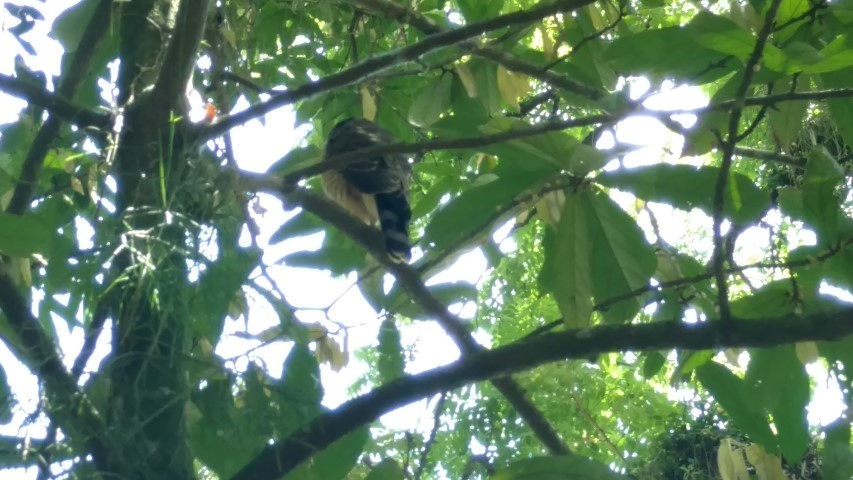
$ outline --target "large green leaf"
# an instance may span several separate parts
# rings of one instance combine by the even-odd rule
[[[403,471],[396,462],[391,458],[386,458],[379,463],[378,465],[374,466],[370,473],[364,480],[404,480],[405,478]]]
[[[549,173],[541,170],[530,172],[514,171],[509,167],[481,179],[482,183],[463,192],[436,212],[425,230],[422,243],[437,251],[443,251],[460,246],[461,242],[469,242],[479,235],[488,235],[489,231],[484,231],[486,227],[502,217],[501,212],[509,213],[516,197],[525,190],[539,183]]]
[[[840,218],[844,215],[841,210],[840,201],[834,190],[844,177],[844,171],[829,154],[824,147],[818,147],[810,153],[804,176],[802,187],[803,213],[807,222],[815,229],[819,239],[825,244],[832,245],[838,240]]]
[[[646,285],[656,268],[657,260],[654,252],[636,222],[609,197],[600,193],[583,196],[587,224],[586,228],[591,242],[591,262],[594,296],[599,303],[628,293]],[[631,318],[643,305],[642,299],[638,296],[610,305],[602,313],[606,321],[613,323],[623,321]]]
[[[627,478],[618,474],[605,465],[576,455],[540,457],[529,458],[517,461],[492,476],[490,480],[615,480]]]
[[[50,253],[51,239],[51,232],[40,220],[34,217],[9,214],[0,212],[0,253],[10,256],[19,257],[26,257],[35,253],[41,253],[46,254]]]
[[[325,224],[322,221],[312,214],[302,211],[281,225],[279,229],[272,234],[269,240],[269,244],[274,244],[291,238],[310,235],[324,231]]]
[[[582,176],[594,170],[601,168],[607,161],[605,153],[591,146],[585,144],[570,135],[563,132],[550,132],[538,135],[512,140],[495,145],[484,147],[483,151],[494,154],[501,158],[509,161],[522,163],[516,169],[543,169],[566,170],[577,176]],[[505,117],[496,117],[480,128],[483,133],[490,134],[496,134],[505,132],[530,129],[532,125],[522,120]]]
[[[714,191],[720,169],[716,167],[695,167],[683,165],[657,164],[651,166],[617,170],[604,173],[595,180],[602,185],[628,191],[645,200],[667,203],[675,207],[688,211],[695,207],[712,216],[714,208]],[[745,175],[732,172],[728,180],[723,205],[723,214],[738,224],[747,224],[757,220],[770,205],[770,195],[762,191]]]
[[[755,47],[756,37],[748,31],[742,28],[728,18],[703,10],[696,15],[687,27],[695,42],[707,48],[731,55],[743,61],[751,55]],[[782,50],[771,43],[766,43],[761,58],[763,64],[774,71],[783,72],[788,65],[790,60]]]
[[[379,343],[378,350],[379,356],[377,366],[380,378],[383,383],[386,383],[401,377],[404,373],[405,364],[405,360],[401,343],[400,333],[393,319],[388,318],[382,322],[379,331]]]
[[[414,125],[421,127],[427,127],[435,123],[446,110],[450,104],[451,98],[451,88],[453,81],[453,76],[449,74],[444,74],[441,78],[428,83],[418,96],[416,97],[409,110],[408,115],[409,121]]]
[[[566,325],[570,327],[583,327],[589,324],[592,311],[592,265],[590,259],[590,254],[592,247],[590,236],[587,228],[588,222],[586,217],[588,213],[581,198],[585,193],[574,195],[567,195],[564,207],[562,211],[556,235],[546,237],[546,259],[543,272],[543,283],[552,294],[557,303]]]
[[[193,320],[193,328],[197,334],[206,338],[211,342],[215,342],[219,339],[230,304],[237,293],[248,280],[248,276],[257,266],[259,259],[257,252],[237,249],[223,249],[221,256],[202,273],[189,302]]]
[[[841,136],[847,145],[853,145],[853,98],[847,97],[842,98],[832,99],[827,100],[831,116]],[[847,69],[835,72],[821,74],[820,79],[824,88],[846,88],[853,87],[853,68],[847,68]],[[851,52],[848,46],[846,52]]]
[[[369,426],[364,426],[335,441],[331,445],[300,465],[290,473],[284,477],[284,480],[339,480],[344,478],[355,465],[369,438]]]
[[[651,29],[617,39],[604,51],[604,59],[616,71],[623,74],[643,74],[680,79],[689,79],[701,84],[718,79],[733,69],[735,62],[725,62],[726,55],[698,43],[693,32],[681,27],[667,27],[659,29]],[[709,69],[708,65],[720,65],[720,68]],[[660,52],[667,52],[663,56]]]
[[[743,380],[733,374],[730,370],[715,362],[710,362],[696,368],[696,376],[701,383],[719,403],[741,431],[748,435],[751,440],[762,445],[769,452],[775,453],[779,450],[777,441],[771,429],[764,411],[755,401],[756,392]]]
[[[800,132],[803,128],[804,120],[809,103],[805,101],[790,101],[781,103],[775,108],[769,110],[769,122],[773,131],[774,139],[781,148],[786,150],[798,137]],[[795,79],[790,79],[774,82],[774,91],[783,92],[797,91],[801,93],[809,90],[811,78],[807,75],[801,75]]]
[[[479,0],[457,0],[457,4],[468,23],[483,20],[498,15],[503,7],[504,0],[485,1]]]
[[[222,478],[229,478],[259,453],[267,443],[273,432],[268,419],[260,412],[236,407],[232,395],[232,383],[226,378],[207,380],[205,388],[193,394],[193,405],[196,409],[198,418],[190,424],[190,439],[194,452],[202,462],[213,470]]]
[[[323,395],[323,390],[320,380],[319,366],[315,356],[305,344],[296,343],[286,358],[281,383],[269,387],[275,398],[280,404],[281,413],[275,422],[278,435],[284,437],[306,424],[321,412],[321,402]]]
[[[756,397],[772,415],[782,453],[787,461],[792,464],[798,463],[808,447],[811,440],[808,429],[807,408],[810,397],[809,379],[802,364],[798,360],[793,346],[789,345],[768,349],[755,349],[750,351],[750,361],[745,380],[757,394]]]

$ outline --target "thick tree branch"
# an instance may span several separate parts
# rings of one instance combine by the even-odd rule
[[[207,18],[207,12],[212,0],[182,0],[178,10],[171,40],[168,47],[162,68],[154,85],[154,93],[153,98],[172,106],[176,100],[183,95],[186,89],[194,67],[199,44],[202,38]]]
[[[761,59],[765,45],[773,29],[775,18],[781,4],[781,0],[772,0],[763,25],[757,36],[756,44],[745,65],[743,77],[734,98],[734,104],[730,113],[727,136],[726,140],[722,146],[722,158],[720,170],[715,187],[713,216],[713,253],[712,260],[718,295],[718,305],[721,319],[725,321],[730,317],[730,309],[728,297],[728,286],[724,270],[725,256],[722,234],[723,210],[726,188],[735,148],[738,142],[740,121],[744,105],[745,98],[756,69]]]
[[[795,316],[757,320],[724,322],[711,321],[695,324],[666,322],[638,325],[604,326],[549,334],[465,357],[449,365],[399,379],[345,403],[333,411],[318,417],[285,440],[268,446],[253,460],[234,476],[232,480],[257,480],[281,477],[314,454],[348,433],[379,418],[383,414],[430,395],[471,383],[527,370],[546,363],[570,359],[582,359],[611,352],[639,352],[676,349],[697,350],[732,348],[766,347],[803,341],[836,341],[853,333],[853,306],[833,312],[803,318]]]
[[[290,207],[298,206],[335,226],[368,251],[384,267],[393,275],[400,284],[421,307],[432,315],[453,340],[464,355],[483,351],[483,347],[475,341],[468,329],[460,319],[448,311],[446,306],[427,288],[417,271],[407,265],[395,263],[388,257],[382,237],[378,230],[364,224],[338,206],[322,196],[303,188],[284,187],[281,191]],[[500,377],[492,380],[493,384],[505,397],[527,423],[543,444],[554,454],[570,454],[571,452],[542,414],[529,400],[518,383],[508,377]]]
[[[112,120],[110,115],[99,113],[77,105],[60,95],[46,91],[36,85],[25,82],[8,75],[0,74],[0,91],[9,95],[21,98],[29,103],[43,108],[62,119],[79,127],[109,128]]]
[[[560,89],[586,97],[592,100],[596,100],[602,97],[602,92],[565,76],[551,71],[545,66],[538,66],[496,47],[473,44],[460,44],[459,47],[479,56],[490,60],[503,66],[509,70],[524,74]],[[385,16],[410,25],[429,35],[439,34],[448,31],[429,18],[403,5],[386,0],[349,0],[353,5],[380,12]],[[575,10],[591,3],[595,0],[577,0],[572,7],[564,11]]]
[[[48,410],[52,420],[56,422],[75,440],[85,444],[100,469],[106,464],[108,452],[107,445],[104,440],[105,426],[88,400],[77,387],[76,381],[66,370],[60,359],[55,345],[42,328],[38,320],[34,318],[24,297],[18,293],[18,289],[9,274],[0,266],[0,307],[12,331],[16,333],[17,339],[11,339],[8,343],[21,346],[24,351],[18,358],[44,382],[48,397]]]
[[[317,94],[366,80],[390,68],[417,61],[424,55],[441,48],[459,45],[473,38],[492,31],[515,25],[524,25],[557,13],[573,10],[590,2],[590,0],[555,0],[531,8],[496,17],[492,19],[431,35],[421,41],[406,47],[367,59],[347,69],[274,96],[264,103],[254,105],[241,112],[231,115],[208,127],[200,129],[198,136],[199,141],[205,141],[217,137],[232,128],[264,115],[279,107],[309,98]]]

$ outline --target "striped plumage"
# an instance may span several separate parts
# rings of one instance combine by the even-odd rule
[[[408,192],[411,168],[406,157],[402,155],[381,155],[348,162],[345,167],[324,172],[321,178],[324,190],[328,196],[354,215],[370,225],[379,225],[385,236],[386,248],[391,259],[398,262],[406,262],[412,257],[408,234],[408,227],[411,220]],[[326,143],[324,154],[326,158],[347,152],[376,146],[396,143],[394,138],[389,132],[372,122],[361,119],[347,119],[337,124],[332,130]]]

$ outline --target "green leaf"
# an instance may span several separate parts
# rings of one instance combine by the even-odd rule
[[[473,241],[477,236],[484,236],[490,233],[485,228],[501,218],[500,212],[507,209],[503,208],[514,201],[517,196],[543,179],[548,172],[539,171],[529,172],[518,172],[511,161],[508,167],[500,165],[496,173],[481,177],[483,183],[468,189],[446,204],[434,214],[424,233],[422,243],[429,246],[436,251],[443,251],[462,246],[461,243]]]
[[[427,127],[435,123],[446,110],[450,104],[451,98],[451,88],[453,81],[453,75],[446,74],[436,81],[428,82],[426,86],[415,99],[410,108],[408,114],[409,122],[418,127]]]
[[[459,282],[445,283],[429,286],[429,291],[445,305],[475,300],[478,292],[475,286],[470,283],[461,281]],[[425,318],[430,316],[418,303],[412,300],[401,290],[393,290],[388,302],[390,309],[396,313],[412,319]]]
[[[787,150],[798,137],[804,125],[804,120],[808,107],[808,101],[788,101],[780,103],[776,108],[769,110],[769,122],[773,132],[774,139],[782,149]],[[789,78],[785,80],[774,82],[774,92],[805,92],[809,90],[811,78],[807,75],[801,75],[796,80]],[[797,85],[792,85],[795,80]]]
[[[204,464],[211,468],[222,478],[229,478],[260,452],[272,434],[272,430],[268,421],[256,411],[250,412],[244,408],[236,408],[232,394],[232,383],[226,378],[208,379],[205,388],[193,393],[192,404],[197,410],[196,416],[201,416],[196,421],[190,424],[190,437],[193,451]]]
[[[488,1],[476,0],[457,0],[457,4],[467,22],[471,23],[493,17],[500,13],[505,0],[492,0]]]
[[[380,378],[383,383],[387,383],[403,376],[405,365],[405,361],[401,342],[400,333],[393,319],[387,318],[382,322],[379,332],[379,343],[378,350],[379,356],[377,366]]]
[[[364,262],[364,253],[360,250],[348,246],[338,245],[324,245],[320,249],[312,251],[300,251],[292,253],[284,257],[285,264],[290,267],[300,267],[327,270],[336,275],[341,275],[359,269]]]
[[[697,207],[709,215],[713,215],[714,191],[719,171],[717,167],[695,167],[683,165],[657,164],[651,166],[618,170],[604,173],[596,178],[597,182],[606,186],[630,192],[640,198],[651,201],[666,203],[686,211]],[[737,224],[747,224],[758,219],[761,214],[769,207],[770,195],[762,191],[745,175],[732,172],[729,179],[724,200],[723,213]]]
[[[574,454],[569,456],[537,457],[517,461],[492,476],[490,480],[614,480],[627,478],[618,474],[605,465]]]
[[[497,83],[497,66],[492,63],[472,63],[478,94],[477,98],[480,100],[488,115],[494,115],[500,113],[501,109],[501,98]]]
[[[787,280],[768,283],[751,294],[732,301],[730,305],[732,315],[739,319],[756,319],[781,317],[793,314],[795,306],[791,290],[791,282]]]
[[[26,257],[35,253],[49,254],[51,245],[51,231],[36,217],[16,215],[0,212],[0,253],[15,257]]]
[[[304,462],[290,473],[283,478],[286,480],[339,480],[345,478],[355,465],[362,452],[369,437],[369,426],[364,426],[339,439],[310,459]]]
[[[698,44],[710,49],[734,56],[743,61],[751,55],[755,47],[756,37],[728,18],[702,10],[694,17],[686,28]],[[767,42],[762,53],[762,64],[775,71],[784,72],[789,62],[787,55],[779,48]]]
[[[302,211],[281,225],[279,229],[270,236],[269,244],[275,244],[285,240],[297,237],[311,235],[324,231],[324,223],[312,214]]]
[[[853,472],[853,450],[847,445],[834,444],[826,447],[822,453],[822,463],[823,469],[822,476],[823,480],[851,480],[853,477],[850,472]]]
[[[809,379],[802,364],[798,360],[793,346],[789,345],[768,349],[750,349],[750,361],[745,380],[757,394],[756,398],[772,414],[781,451],[787,461],[791,464],[797,464],[805,453],[811,441],[808,429],[807,408],[810,397]]]
[[[659,29],[648,29],[635,34],[623,36],[613,41],[605,51],[603,57],[610,67],[622,74],[643,74],[676,79],[682,79],[701,84],[713,81],[732,71],[737,62],[725,61],[726,55],[697,43],[693,32],[681,27],[667,27]],[[709,69],[709,64],[721,67]],[[667,52],[662,56],[660,52]]]
[[[646,285],[656,268],[657,260],[653,250],[646,240],[644,234],[635,221],[608,196],[601,194],[585,195],[587,230],[592,246],[592,255],[591,262],[593,285],[593,292],[597,302],[602,302],[631,292]],[[602,313],[606,321],[613,323],[624,321],[636,314],[644,303],[640,297],[633,297],[609,306]]]
[[[320,380],[319,365],[314,355],[306,344],[296,343],[293,347],[285,360],[281,383],[271,388],[276,398],[282,405],[280,415],[276,420],[277,431],[281,437],[286,436],[306,424],[321,412],[320,402],[323,396],[323,390]]]
[[[567,170],[577,176],[583,176],[604,166],[607,161],[607,157],[605,153],[591,146],[584,144],[570,135],[563,132],[549,132],[544,134],[512,140],[495,145],[483,147],[482,151],[496,155],[502,160],[527,164],[533,169],[560,169]],[[487,134],[495,134],[513,131],[530,129],[534,126],[522,120],[505,117],[496,117],[480,128],[481,132]],[[521,166],[515,167],[520,169],[525,167]]]
[[[847,145],[853,145],[853,98],[847,97],[846,98],[830,99],[827,102],[831,116],[841,135]],[[824,73],[820,75],[820,80],[824,88],[836,88],[853,87],[853,68],[848,68],[844,70],[828,73]],[[846,51],[850,52],[850,47],[846,47]]]
[[[649,352],[645,357],[642,368],[642,374],[644,378],[648,379],[653,377],[664,367],[667,358],[659,352]]]
[[[309,146],[295,148],[277,161],[269,168],[269,173],[276,175],[284,175],[295,170],[320,162],[322,159],[322,153],[315,145],[307,145]]]
[[[8,384],[5,368],[0,367],[0,421],[7,423],[11,421],[13,416],[14,396]]]
[[[51,28],[50,35],[61,43],[65,51],[70,53],[76,51],[80,43],[84,31],[84,27],[88,24],[99,2],[98,0],[83,0],[60,13],[56,18]]]
[[[733,374],[730,370],[715,362],[709,362],[696,369],[696,376],[704,388],[708,390],[732,419],[737,427],[750,437],[753,441],[762,445],[768,452],[775,453],[779,451],[778,444],[767,420],[765,412],[755,403],[755,391],[749,387],[746,382]]]
[[[577,328],[589,325],[593,309],[592,300],[592,265],[590,260],[591,240],[587,227],[589,222],[585,217],[588,213],[581,196],[589,194],[583,191],[575,195],[567,193],[566,200],[560,218],[557,233],[553,238],[553,256],[547,254],[550,249],[546,247],[546,267],[544,282],[547,289],[552,293],[567,326]]]
[[[229,250],[223,249],[221,257],[202,273],[189,301],[191,308],[194,331],[199,335],[208,339],[212,344],[217,342],[221,334],[229,305],[237,293],[248,279],[249,274],[256,268],[259,258],[256,252],[239,249]]]
[[[405,478],[403,471],[396,462],[391,458],[386,458],[373,468],[365,479],[366,480],[404,480]]]
[[[834,244],[838,241],[839,221],[843,214],[841,210],[840,200],[836,195],[835,188],[844,177],[844,171],[829,154],[824,147],[817,147],[810,153],[804,176],[802,187],[803,213],[806,221],[815,229],[819,239],[824,244]]]

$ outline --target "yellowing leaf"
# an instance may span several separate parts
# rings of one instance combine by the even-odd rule
[[[562,210],[565,203],[565,193],[561,190],[545,193],[536,204],[536,208],[539,215],[544,221],[556,229],[560,219],[560,213]]]
[[[502,66],[498,66],[497,71],[497,83],[501,98],[515,110],[519,109],[518,99],[527,94],[530,88],[529,81],[526,76],[508,70]]]
[[[745,449],[747,458],[755,468],[759,480],[788,480],[781,466],[781,459],[775,455],[767,453],[765,449],[760,445],[756,444],[752,444]]]
[[[319,339],[328,335],[328,329],[322,325],[318,323],[311,323],[304,325],[307,329],[308,333],[308,341],[315,341]]]
[[[730,439],[723,439],[717,453],[718,469],[723,480],[749,480],[749,474],[744,460],[742,451],[733,447]]]
[[[473,98],[477,98],[477,90],[476,81],[473,74],[470,70],[467,65],[463,64],[455,67],[460,80],[462,83],[469,97]]]
[[[85,194],[82,183],[81,182],[77,177],[71,177],[70,180],[70,185],[73,191],[81,195],[85,195]]]
[[[233,30],[224,27],[219,29],[223,37],[230,44],[232,48],[237,48],[236,43],[236,36]]]
[[[364,119],[372,121],[375,119],[377,110],[375,99],[369,88],[363,84],[360,88],[360,92],[363,116]]]
[[[795,345],[796,356],[801,363],[805,365],[818,360],[819,354],[818,348],[816,342],[800,342]]]
[[[556,46],[554,41],[547,28],[544,23],[540,26],[540,30],[542,38],[544,56],[546,61],[550,62],[556,58]]]

